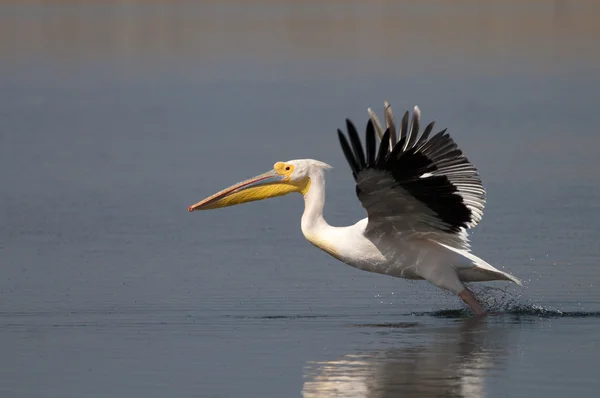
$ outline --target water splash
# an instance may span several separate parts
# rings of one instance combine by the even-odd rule
[[[525,310],[538,310],[542,309],[546,311],[552,311],[552,310],[544,308],[525,299],[520,295],[515,295],[508,292],[507,290],[500,288],[488,286],[479,286],[475,288],[471,286],[469,288],[473,291],[480,302],[488,312],[497,313],[510,313],[521,312]]]
[[[545,318],[573,318],[596,317],[600,318],[600,311],[563,311],[559,309],[553,309],[534,303],[520,295],[514,295],[503,289],[494,287],[484,286],[483,287],[471,288],[489,314],[494,314],[498,315],[505,314],[519,316]],[[412,313],[413,316],[431,316],[443,318],[467,318],[474,315],[467,307],[460,309],[450,309],[431,312],[424,312]]]

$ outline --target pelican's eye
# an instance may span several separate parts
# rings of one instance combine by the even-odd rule
[[[276,172],[281,175],[284,176],[290,177],[294,169],[293,165],[282,162],[276,162],[273,167]]]

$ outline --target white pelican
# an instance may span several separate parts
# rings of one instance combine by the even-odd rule
[[[485,202],[485,192],[476,169],[444,130],[430,137],[434,124],[430,123],[419,136],[420,110],[416,106],[410,124],[408,111],[403,117],[398,138],[391,107],[385,102],[385,132],[375,114],[369,109],[370,118],[366,130],[366,153],[351,120],[346,120],[349,142],[338,128],[339,140],[356,182],[356,193],[368,216],[349,227],[335,227],[328,224],[323,217],[325,198],[324,170],[332,167],[327,164],[313,159],[293,160],[275,163],[271,171],[233,185],[189,207],[188,211],[214,209],[298,192],[304,196],[305,208],[301,221],[302,232],[309,242],[345,263],[362,270],[408,279],[424,279],[437,286],[455,293],[477,314],[485,313],[484,308],[463,282],[506,280],[522,285],[517,278],[490,265],[470,252],[466,229],[475,226],[481,219]],[[376,134],[381,142],[376,150]]]

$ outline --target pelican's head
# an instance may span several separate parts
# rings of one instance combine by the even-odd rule
[[[316,175],[313,173],[321,173],[323,169],[331,168],[332,167],[322,162],[310,159],[303,159],[275,163],[272,170],[247,180],[240,182],[225,189],[189,207],[187,211],[206,210],[220,208],[253,201],[261,200],[273,197],[285,195],[289,193],[296,192],[300,193],[304,195],[309,191],[311,183],[311,176]]]

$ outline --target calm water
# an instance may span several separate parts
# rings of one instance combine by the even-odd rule
[[[0,353],[0,393],[1,397],[410,397],[596,396],[599,389],[600,343],[600,113],[600,7],[594,2],[572,1],[492,2],[440,1],[385,3],[261,1],[249,6],[242,2],[161,3],[113,2],[0,2]],[[386,98],[398,113],[418,103],[425,118],[446,127],[480,170],[489,194],[484,221],[473,233],[474,253],[525,280],[525,289],[501,283],[475,286],[489,307],[500,313],[479,322],[466,316],[458,299],[427,284],[367,274],[337,262],[305,241],[300,231],[301,197],[291,196],[217,211],[187,214],[186,207],[227,185],[268,170],[275,161],[311,157],[336,166],[328,175],[326,217],[332,224],[349,224],[364,216],[334,131],[349,117],[362,126],[369,105],[380,112]]]

